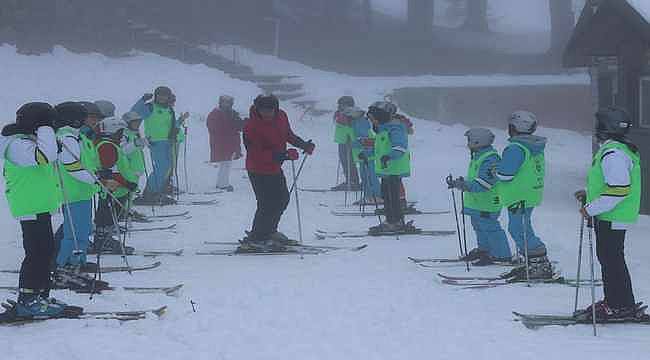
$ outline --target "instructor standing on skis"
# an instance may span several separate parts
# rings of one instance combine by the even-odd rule
[[[638,220],[641,200],[641,164],[638,148],[625,137],[632,125],[627,112],[617,108],[608,108],[598,111],[597,116],[596,136],[601,146],[594,156],[588,175],[586,191],[577,191],[576,196],[581,202],[586,204],[580,211],[586,219],[595,218],[597,256],[601,266],[604,289],[604,300],[596,303],[596,319],[603,320],[641,315],[636,306],[629,272],[624,257],[624,244],[627,228]],[[591,315],[591,307],[585,312]]]
[[[286,179],[281,168],[283,162],[289,160],[293,161],[299,158],[297,149],[287,149],[287,143],[299,148],[309,155],[313,153],[315,146],[311,141],[305,141],[292,132],[286,113],[280,109],[278,99],[272,95],[259,95],[250,110],[250,117],[244,128],[243,135],[244,144],[247,150],[246,167],[251,184],[257,200],[257,208],[251,231],[244,240],[241,250],[245,251],[274,250],[283,248],[286,237],[277,231],[280,219],[289,202],[290,196],[287,187]]]

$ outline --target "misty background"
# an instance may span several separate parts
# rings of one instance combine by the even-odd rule
[[[3,0],[0,9],[0,42],[15,45],[21,54],[39,54],[51,51],[56,44],[75,52],[97,52],[112,56],[124,56],[134,49],[151,52],[190,63],[208,63],[232,72],[246,72],[246,67],[232,68],[231,59],[209,60],[198,48],[203,45],[237,45],[265,53],[275,53],[285,59],[297,61],[317,68],[358,75],[473,74],[494,73],[535,74],[561,72],[562,53],[585,0],[280,0],[144,0],[136,1],[114,0]],[[275,36],[278,29],[280,42],[276,49]]]

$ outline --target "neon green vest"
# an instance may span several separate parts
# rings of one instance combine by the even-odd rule
[[[126,180],[130,182],[138,182],[138,177],[136,173],[131,169],[129,163],[125,154],[122,149],[118,145],[113,142],[109,140],[103,139],[97,143],[97,148],[105,144],[108,144],[116,148],[118,156],[118,159],[116,164],[117,170],[122,176]],[[126,196],[129,192],[128,188],[124,187],[118,187],[113,193],[114,197],[120,198]],[[104,197],[107,194],[103,194]]]
[[[464,196],[464,206],[467,208],[485,212],[495,213],[500,211],[502,207],[500,201],[496,185],[492,189],[484,192],[466,192]],[[479,171],[484,161],[489,157],[494,155],[498,156],[497,151],[491,150],[493,151],[487,151],[477,158],[471,160],[466,179],[471,182],[479,176]]]
[[[375,143],[375,170],[377,175],[382,176],[386,176],[397,175],[406,177],[410,175],[410,152],[408,151],[403,154],[399,159],[389,161],[386,168],[382,168],[381,159],[383,156],[388,155],[392,152],[392,143],[390,139],[388,131],[383,131],[376,134]]]
[[[346,144],[350,142],[353,137],[354,139],[354,131],[352,127],[336,123],[335,126],[335,130],[334,139],[335,143],[340,144]]]
[[[140,175],[142,175],[145,171],[145,166],[144,153],[142,149],[136,147],[133,151],[125,154],[130,166],[131,170]],[[128,144],[134,145],[135,141],[138,137],[137,132],[129,129],[125,129],[124,134],[127,138]]]
[[[364,147],[362,143],[360,148],[354,148],[352,149],[352,153],[353,159],[355,163],[359,163],[362,161],[359,159],[359,155],[364,149]],[[372,128],[370,128],[366,137],[370,139],[376,139],[376,134]],[[369,161],[374,161],[375,158],[374,151],[368,158]],[[360,137],[363,138],[363,136]]]
[[[545,176],[545,157],[543,153],[533,156],[530,151],[523,145],[515,142],[510,143],[521,148],[525,156],[524,162],[511,182],[499,182],[497,187],[501,202],[504,207],[510,207],[519,203],[524,202],[526,208],[535,207],[541,204],[543,196]]]
[[[169,137],[173,122],[171,110],[154,103],[151,114],[144,120],[144,128],[145,136],[151,140],[149,141],[158,141],[169,140]]]
[[[9,206],[11,214],[16,218],[44,213],[49,213],[58,209],[61,204],[61,191],[56,173],[52,163],[30,166],[19,166],[7,159],[6,150],[4,156],[5,161],[3,174],[5,179],[6,185],[5,193]],[[11,141],[20,138],[28,138],[26,137],[16,136]]]
[[[99,186],[96,184],[90,184],[74,178],[64,167],[61,163],[61,172],[65,194],[65,196],[70,203],[89,200],[99,191]],[[81,168],[93,173],[97,170],[96,157],[96,152],[92,143],[81,139],[81,136],[87,140],[85,136],[81,135],[78,139],[81,151],[81,160],[80,158]],[[60,138],[71,135],[77,136],[70,128],[63,128],[57,131],[57,136]]]
[[[622,151],[633,161],[633,167],[631,171],[631,186],[630,193],[612,210],[597,216],[600,220],[623,223],[632,223],[636,222],[639,216],[641,197],[641,172],[640,155],[631,151],[625,144],[619,142],[611,141],[601,147],[594,157],[591,169],[589,170],[587,184],[587,201],[591,202],[606,192],[608,186],[605,181],[602,168],[602,161],[603,155],[608,151],[615,149]]]

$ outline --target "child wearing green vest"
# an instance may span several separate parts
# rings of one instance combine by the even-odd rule
[[[50,283],[50,262],[54,255],[54,243],[51,219],[51,214],[62,205],[61,190],[55,168],[58,148],[53,126],[58,114],[50,104],[35,102],[22,105],[16,113],[16,122],[5,126],[2,130],[3,144],[4,169],[3,173],[6,185],[5,194],[12,216],[19,220],[22,232],[25,257],[20,268],[18,300],[14,307],[1,315],[22,318],[59,316],[66,308],[65,304],[49,298]]]
[[[537,128],[537,120],[535,115],[526,111],[515,111],[509,119],[509,144],[504,150],[497,171],[499,196],[503,206],[508,209],[509,221],[508,229],[517,247],[518,254],[522,256],[528,255],[529,273],[530,278],[544,279],[553,277],[553,269],[548,259],[546,246],[536,234],[533,228],[531,219],[534,208],[542,204],[545,176],[545,156],[546,138],[533,135]]]
[[[330,190],[337,191],[360,191],[359,177],[352,153],[352,142],[354,138],[354,131],[351,125],[351,119],[344,114],[345,109],[351,107],[355,106],[355,100],[350,96],[343,96],[337,100],[338,108],[334,115],[335,129],[334,141],[338,144],[338,149],[340,165],[342,167],[345,178],[345,182],[335,186]]]
[[[360,200],[366,204],[383,203],[379,180],[375,171],[374,140],[375,135],[370,122],[366,116],[363,110],[355,106],[344,109],[344,115],[352,120],[351,124],[353,131],[352,149],[355,166],[359,165],[363,192],[365,198]]]
[[[508,243],[508,239],[499,221],[500,212],[502,207],[497,190],[496,168],[500,160],[500,156],[492,146],[495,136],[489,129],[481,128],[471,128],[466,133],[471,159],[466,177],[453,180],[449,177],[447,182],[449,187],[458,189],[464,192],[464,204],[463,215],[468,215],[476,235],[478,247],[470,252],[463,260],[468,261],[474,261],[473,265],[480,266],[492,265],[495,261],[510,262],[512,257]]]
[[[411,223],[405,225],[402,206],[400,200],[400,188],[401,178],[410,176],[410,155],[405,125],[394,120],[384,104],[373,104],[366,113],[373,124],[376,135],[374,144],[375,158],[375,171],[381,179],[381,188],[386,216],[386,221],[370,229],[370,233],[395,232],[406,232],[414,229]]]
[[[597,123],[596,136],[601,146],[593,157],[592,166],[588,173],[586,191],[578,191],[575,196],[585,205],[581,209],[581,213],[590,223],[593,218],[596,235],[597,256],[601,266],[604,294],[604,300],[595,303],[596,319],[605,321],[614,318],[638,318],[646,316],[644,311],[637,306],[633,291],[631,280],[624,256],[624,244],[627,229],[638,220],[642,195],[641,162],[638,148],[625,137],[633,123],[627,113],[621,109],[612,107],[599,110],[596,115]],[[591,306],[582,313],[591,320],[593,310]]]

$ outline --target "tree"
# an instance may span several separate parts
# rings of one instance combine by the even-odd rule
[[[487,0],[466,0],[466,19],[464,25],[465,28],[471,31],[483,32],[487,32],[489,29],[487,15]]]

